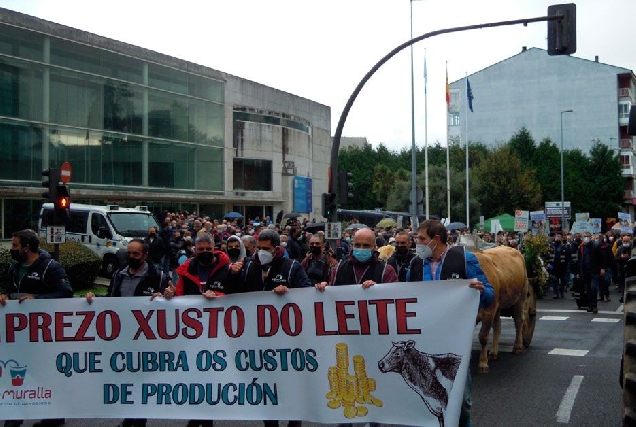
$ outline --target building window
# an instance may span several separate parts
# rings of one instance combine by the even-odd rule
[[[452,111],[448,113],[449,115],[449,126],[459,126],[460,124],[460,113],[458,112]]]
[[[233,162],[233,186],[234,190],[267,191],[272,191],[272,160],[250,159],[240,159],[236,158]]]
[[[619,119],[628,119],[629,117],[630,110],[631,104],[629,103],[619,103],[618,107],[618,111]]]

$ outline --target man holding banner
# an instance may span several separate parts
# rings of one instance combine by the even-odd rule
[[[138,239],[134,239],[127,245],[127,264],[113,275],[106,296],[113,297],[147,296],[152,298],[156,296],[160,296],[169,288],[171,294],[174,294],[174,288],[169,282],[169,275],[160,270],[151,262],[147,262],[149,254],[149,246],[142,240]],[[120,423],[118,427],[145,427],[147,423],[147,419],[143,418],[126,418]],[[90,305],[96,295],[92,292],[88,292],[85,296]]]
[[[300,262],[284,256],[285,248],[280,245],[280,235],[272,229],[267,229],[258,234],[257,253],[244,264],[236,263],[242,268],[238,289],[244,292],[267,291],[273,291],[277,294],[282,295],[286,293],[289,288],[296,288],[311,287],[311,282]],[[263,420],[265,427],[278,427],[279,420]],[[303,423],[298,420],[290,420],[287,427],[300,427]],[[236,275],[236,265],[232,271]]]
[[[367,288],[377,283],[392,283],[398,281],[398,277],[393,267],[378,258],[376,239],[373,230],[366,228],[358,230],[355,234],[353,240],[353,248],[350,256],[346,259],[341,260],[336,267],[332,269],[329,285],[333,286],[355,284],[361,284],[363,288]],[[320,290],[324,290],[327,282],[316,283],[315,287]]]
[[[13,234],[10,252],[14,261],[9,268],[9,277],[11,281],[6,288],[8,295],[0,295],[0,304],[5,305],[8,299],[18,299],[21,303],[26,300],[37,299],[69,298],[74,295],[64,269],[59,262],[53,260],[47,252],[39,250],[39,237],[35,231],[26,228]],[[61,418],[56,419],[43,419],[33,425],[42,427],[61,426],[66,421]],[[4,427],[17,427],[23,424],[23,420],[5,420]]]
[[[486,308],[492,304],[494,297],[494,290],[482,270],[476,257],[471,252],[466,252],[464,246],[448,246],[447,241],[448,232],[440,221],[432,220],[426,220],[418,228],[416,251],[418,256],[412,262],[409,274],[409,281],[422,281],[460,279],[474,279],[469,286],[480,291],[480,308]],[[472,404],[471,393],[471,387],[472,383],[469,369],[468,372],[459,422],[459,426],[471,427],[470,412]]]

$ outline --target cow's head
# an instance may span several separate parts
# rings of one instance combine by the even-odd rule
[[[401,372],[404,361],[404,357],[406,352],[414,347],[415,342],[412,340],[407,341],[394,342],[392,347],[389,351],[378,363],[379,370],[384,373],[389,372]]]

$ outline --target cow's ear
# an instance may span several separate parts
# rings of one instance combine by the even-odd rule
[[[408,349],[413,348],[415,343],[414,340],[408,340],[406,343],[406,349]]]

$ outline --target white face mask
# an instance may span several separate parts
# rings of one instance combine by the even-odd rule
[[[433,254],[433,251],[436,249],[437,245],[433,248],[431,249],[429,245],[432,241],[432,240],[427,244],[416,245],[416,253],[420,258],[424,260],[428,258],[431,258]]]
[[[273,259],[273,255],[271,252],[264,250],[258,250],[258,257],[261,264],[262,265],[267,265],[271,263]]]
[[[421,244],[422,245],[418,245],[420,244],[416,245],[416,253],[420,258],[424,260],[431,257],[432,253],[432,252],[431,248],[427,245]]]

